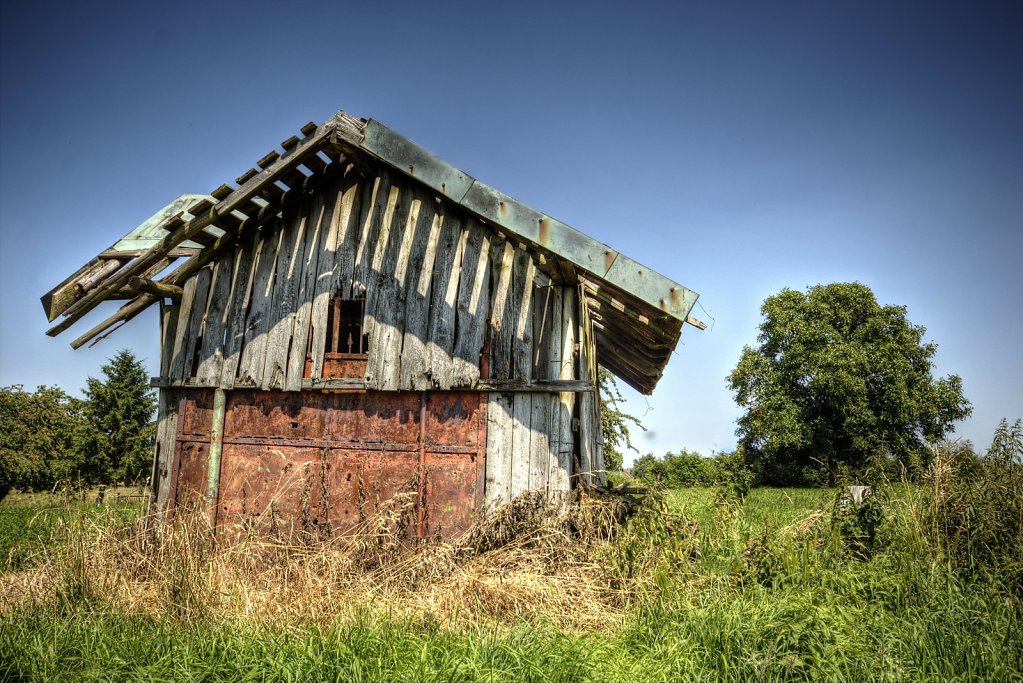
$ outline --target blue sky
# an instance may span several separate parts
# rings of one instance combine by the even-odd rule
[[[629,407],[650,429],[634,441],[642,451],[731,448],[738,411],[724,382],[745,344],[755,343],[761,301],[782,288],[856,279],[872,287],[882,304],[901,304],[938,346],[935,373],[961,375],[976,412],[958,431],[985,448],[1000,417],[1023,417],[1023,123],[1023,5],[1013,2],[837,2],[518,3],[221,3],[3,3],[0,74],[0,385],[57,384],[75,393],[119,347],[131,347],[154,369],[158,353],[156,316],[151,310],[91,350],[70,351],[70,339],[112,310],[106,307],[57,339],[48,338],[39,296],[179,194],[211,190],[238,175],[309,120],[322,121],[339,109],[381,121],[474,176],[608,244],[702,294],[695,314],[711,325],[703,333],[689,327],[653,397],[629,394]]]

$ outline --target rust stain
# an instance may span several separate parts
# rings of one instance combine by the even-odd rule
[[[670,287],[670,299],[673,309],[678,310],[682,305],[682,293],[680,287]]]
[[[543,246],[549,246],[550,234],[550,223],[548,217],[543,217],[538,220],[538,236],[539,244]]]
[[[617,252],[610,250],[604,250],[604,263],[605,273],[609,270],[616,259],[618,254]]]
[[[218,510],[218,533],[228,539],[246,533],[285,538],[300,532],[321,538],[348,533],[370,517],[388,510],[407,511],[400,534],[410,537],[454,536],[469,526],[481,504],[486,443],[486,393],[476,392],[294,392],[237,390],[228,393]],[[171,499],[178,508],[205,499],[209,423],[212,391],[188,390],[180,404],[176,478]]]

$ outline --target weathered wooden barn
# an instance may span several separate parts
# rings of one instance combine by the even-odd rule
[[[152,483],[154,504],[169,515],[186,505],[202,505],[218,528],[237,524],[263,531],[300,526],[344,532],[400,493],[414,502],[417,535],[455,535],[479,512],[531,489],[557,494],[603,478],[596,384],[598,362],[644,394],[653,391],[687,321],[698,295],[603,244],[481,183],[380,124],[339,113],[321,125],[309,124],[235,181],[206,195],[182,195],[41,298],[49,319],[65,318],[47,333],[57,336],[105,300],[126,300],[117,312],[73,341],[73,348],[102,338],[152,304],[160,307],[160,409]]]

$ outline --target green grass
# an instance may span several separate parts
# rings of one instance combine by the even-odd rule
[[[108,494],[106,505],[95,505],[96,491],[89,491],[71,500],[57,494],[37,493],[9,494],[0,504],[0,573],[25,569],[43,561],[59,542],[62,536],[59,532],[60,525],[65,524],[73,517],[85,516],[92,519],[108,517],[112,523],[131,521],[144,511],[144,503],[137,499],[116,499],[117,489]],[[121,494],[132,494],[135,490],[123,489]]]
[[[549,681],[808,680],[887,681],[1020,680],[1021,650],[1018,619],[1004,602],[974,586],[950,585],[954,598],[937,589],[896,610],[878,608],[854,581],[823,589],[809,586],[698,593],[681,600],[662,600],[632,614],[614,634],[560,632],[550,626],[522,624],[505,631],[476,628],[448,631],[431,624],[363,620],[322,630],[312,627],[270,629],[220,623],[203,623],[184,626],[101,612],[23,614],[0,622],[0,661],[7,662],[7,678],[46,681],[152,680],[295,681]]]
[[[767,530],[776,530],[804,518],[815,510],[833,501],[838,489],[790,488],[765,488],[752,488],[739,510],[739,523],[752,534],[760,534]],[[718,511],[715,502],[721,489],[709,487],[694,487],[669,490],[664,495],[669,508],[696,520],[702,530],[712,529]]]
[[[177,620],[120,613],[99,599],[78,603],[59,602],[0,614],[0,680],[79,681],[589,681],[974,681],[1023,681],[1023,608],[1018,597],[998,583],[959,575],[915,539],[905,503],[916,491],[900,486],[888,493],[883,537],[866,557],[849,552],[844,536],[818,511],[829,510],[836,492],[807,489],[753,489],[743,502],[718,495],[714,489],[684,489],[666,493],[667,508],[699,522],[702,557],[684,566],[656,567],[646,580],[650,588],[626,610],[620,622],[605,632],[564,630],[542,620],[486,625],[391,618],[378,606],[355,619],[319,626],[301,623],[265,625],[241,619]]]

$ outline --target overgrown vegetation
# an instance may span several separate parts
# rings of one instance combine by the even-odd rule
[[[387,513],[344,540],[242,538],[238,544],[213,546],[206,529],[179,521],[164,529],[92,515],[72,515],[52,528],[47,552],[35,556],[33,566],[5,574],[0,601],[0,676],[36,680],[321,680],[881,680],[1020,680],[1023,675],[1023,612],[1018,588],[1019,504],[1020,449],[1005,458],[993,446],[965,482],[947,477],[951,456],[939,450],[923,484],[885,483],[860,507],[839,501],[837,490],[754,488],[744,498],[729,487],[674,489],[641,500],[584,495],[570,505],[550,506],[532,495],[518,499],[450,544],[411,545],[388,533],[406,505],[399,497]],[[1006,514],[980,513],[991,490],[1004,485]],[[986,554],[992,539],[1003,539],[1000,554]],[[1009,444],[1021,430],[1005,424]]]
[[[623,411],[620,405],[624,400],[622,396],[616,379],[612,373],[602,366],[598,366],[598,386],[600,402],[599,418],[603,443],[604,465],[609,472],[617,472],[622,469],[625,449],[639,453],[632,443],[630,430],[635,427],[645,432],[645,428],[637,417]]]

